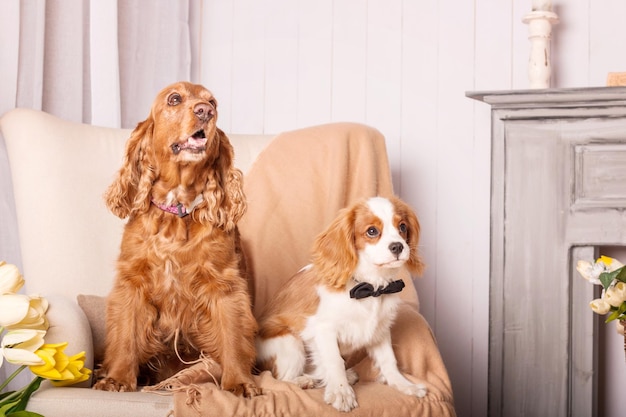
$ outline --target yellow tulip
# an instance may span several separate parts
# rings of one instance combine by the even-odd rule
[[[48,330],[49,324],[45,314],[48,308],[48,303],[45,298],[37,296],[28,296],[20,294],[5,294],[0,296],[0,326],[9,329],[25,329]]]
[[[0,295],[5,294],[10,294],[17,293],[24,283],[24,280],[18,269],[15,265],[8,264],[4,261],[0,261]]]
[[[39,349],[44,343],[44,339],[45,331],[29,329],[22,330],[14,330],[6,333],[0,344],[0,366],[4,357],[8,362],[20,365],[33,365],[42,364],[41,358],[33,352]]]
[[[34,353],[45,362],[41,365],[30,366],[31,372],[40,377],[51,380],[53,385],[61,386],[70,385],[87,380],[92,371],[84,367],[85,357],[85,351],[69,357],[63,352],[68,342],[56,344],[46,344]]]

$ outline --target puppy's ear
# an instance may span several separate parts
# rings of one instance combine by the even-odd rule
[[[328,228],[317,237],[314,243],[313,250],[313,265],[322,280],[331,287],[339,290],[345,287],[356,267],[358,262],[358,254],[355,247],[355,233],[354,226],[356,213],[354,209],[347,208],[342,210]]]
[[[410,272],[421,277],[425,266],[418,253],[418,246],[420,234],[420,225],[416,215],[410,206],[395,196],[392,200],[395,207],[399,210],[402,217],[406,220],[408,228],[407,239],[407,243],[410,249],[410,255],[408,260],[405,265]]]
[[[209,177],[203,195],[207,205],[205,210],[200,210],[200,221],[207,221],[227,231],[233,230],[240,219],[246,211],[247,205],[243,189],[243,173],[234,166],[234,150],[226,134],[221,129],[216,129],[216,139],[219,143],[218,150],[214,164],[214,175]]]
[[[138,124],[127,141],[123,165],[118,172],[116,178],[106,191],[104,197],[107,207],[118,217],[125,218],[136,212],[146,211],[149,207],[150,190],[155,174],[154,170],[149,161],[149,148],[152,141],[153,127],[152,117]]]

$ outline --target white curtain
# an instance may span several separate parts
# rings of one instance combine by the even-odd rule
[[[155,93],[168,84],[180,80],[199,81],[202,0],[1,0],[0,8],[0,115],[16,107],[39,109],[67,120],[111,127],[133,127],[146,117]],[[21,263],[10,172],[4,141],[0,135],[0,259],[21,267]],[[0,380],[5,380],[7,366],[0,367]]]

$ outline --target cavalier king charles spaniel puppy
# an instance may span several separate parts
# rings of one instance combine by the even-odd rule
[[[106,205],[118,217],[128,219],[123,233],[115,283],[107,300],[105,356],[94,388],[111,391],[136,391],[140,374],[143,382],[156,383],[172,375],[203,354],[213,359],[222,367],[221,387],[236,394],[250,397],[261,394],[252,377],[255,355],[255,337],[257,325],[253,316],[244,259],[236,225],[246,208],[242,184],[242,172],[233,166],[233,149],[226,135],[216,126],[217,103],[211,92],[199,85],[180,81],[165,88],[157,95],[147,119],[137,125],[127,141],[123,165],[105,195]]]
[[[399,274],[404,267],[413,274],[420,274],[423,268],[417,249],[420,228],[417,217],[407,204],[395,197],[389,199],[377,197],[360,202],[342,211],[326,230],[318,236],[314,244],[312,262],[291,278],[266,307],[259,320],[259,333],[257,337],[257,367],[271,371],[277,379],[293,382],[304,388],[325,386],[324,401],[338,410],[346,412],[358,406],[352,385],[359,379],[354,370],[346,370],[344,357],[363,348],[370,355],[379,371],[380,380],[406,394],[421,397],[426,396],[426,387],[422,384],[414,384],[400,373],[392,346],[390,330],[401,301],[399,293],[405,285]]]

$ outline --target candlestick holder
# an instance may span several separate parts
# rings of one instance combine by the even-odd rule
[[[539,10],[534,10],[525,16],[522,20],[524,23],[529,25],[529,38],[531,46],[528,71],[530,86],[531,89],[550,88],[551,69],[550,54],[550,43],[552,26],[559,23],[558,17],[553,11]]]

